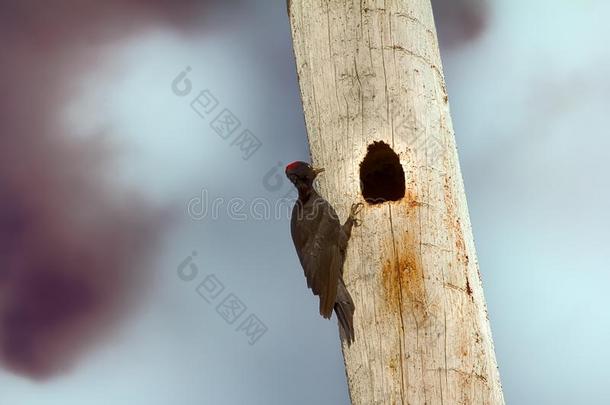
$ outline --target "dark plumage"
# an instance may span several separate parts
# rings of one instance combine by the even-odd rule
[[[291,221],[291,232],[293,241],[307,280],[307,285],[320,300],[319,312],[324,318],[329,319],[335,309],[341,330],[341,336],[350,345],[354,340],[353,315],[355,307],[351,297],[343,281],[343,267],[348,242],[353,226],[358,224],[355,218],[363,205],[355,203],[345,224],[341,225],[334,209],[326,200],[319,195],[313,186],[316,176],[324,169],[316,169],[304,162],[294,162],[286,167],[286,175],[298,190],[299,197],[293,209]]]

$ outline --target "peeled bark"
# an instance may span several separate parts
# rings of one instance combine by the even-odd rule
[[[362,215],[363,224],[353,232],[345,267],[345,279],[356,306],[355,319],[356,343],[343,349],[352,404],[504,404],[455,143],[430,0],[291,0],[289,10],[297,67],[313,164],[327,168],[320,180],[320,192],[345,217],[352,203],[367,200]]]

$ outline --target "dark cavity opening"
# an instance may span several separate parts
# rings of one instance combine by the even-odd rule
[[[405,175],[398,156],[391,148],[388,144],[380,141],[369,145],[367,154],[360,165],[360,178],[362,193],[365,200],[370,204],[380,204],[389,201],[397,201],[403,198],[405,194]]]

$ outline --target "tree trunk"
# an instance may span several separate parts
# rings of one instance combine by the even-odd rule
[[[343,349],[352,404],[504,404],[458,159],[430,0],[291,0],[289,10],[296,61],[313,164],[327,168],[320,178],[320,192],[345,218],[352,203],[368,200],[362,213],[362,227],[354,229],[345,266],[345,279],[356,306],[355,319],[356,343]]]

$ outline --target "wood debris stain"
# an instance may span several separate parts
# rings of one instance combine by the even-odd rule
[[[413,236],[413,232],[404,232],[395,235],[396,241],[394,241],[395,252],[391,248],[382,270],[382,283],[387,305],[391,313],[400,314],[404,309],[405,305],[410,305],[418,322],[427,318],[426,309],[426,296],[424,271],[419,249],[419,245]],[[404,209],[413,206],[415,199],[410,197],[409,191],[408,196],[397,205],[402,205],[397,209]]]

